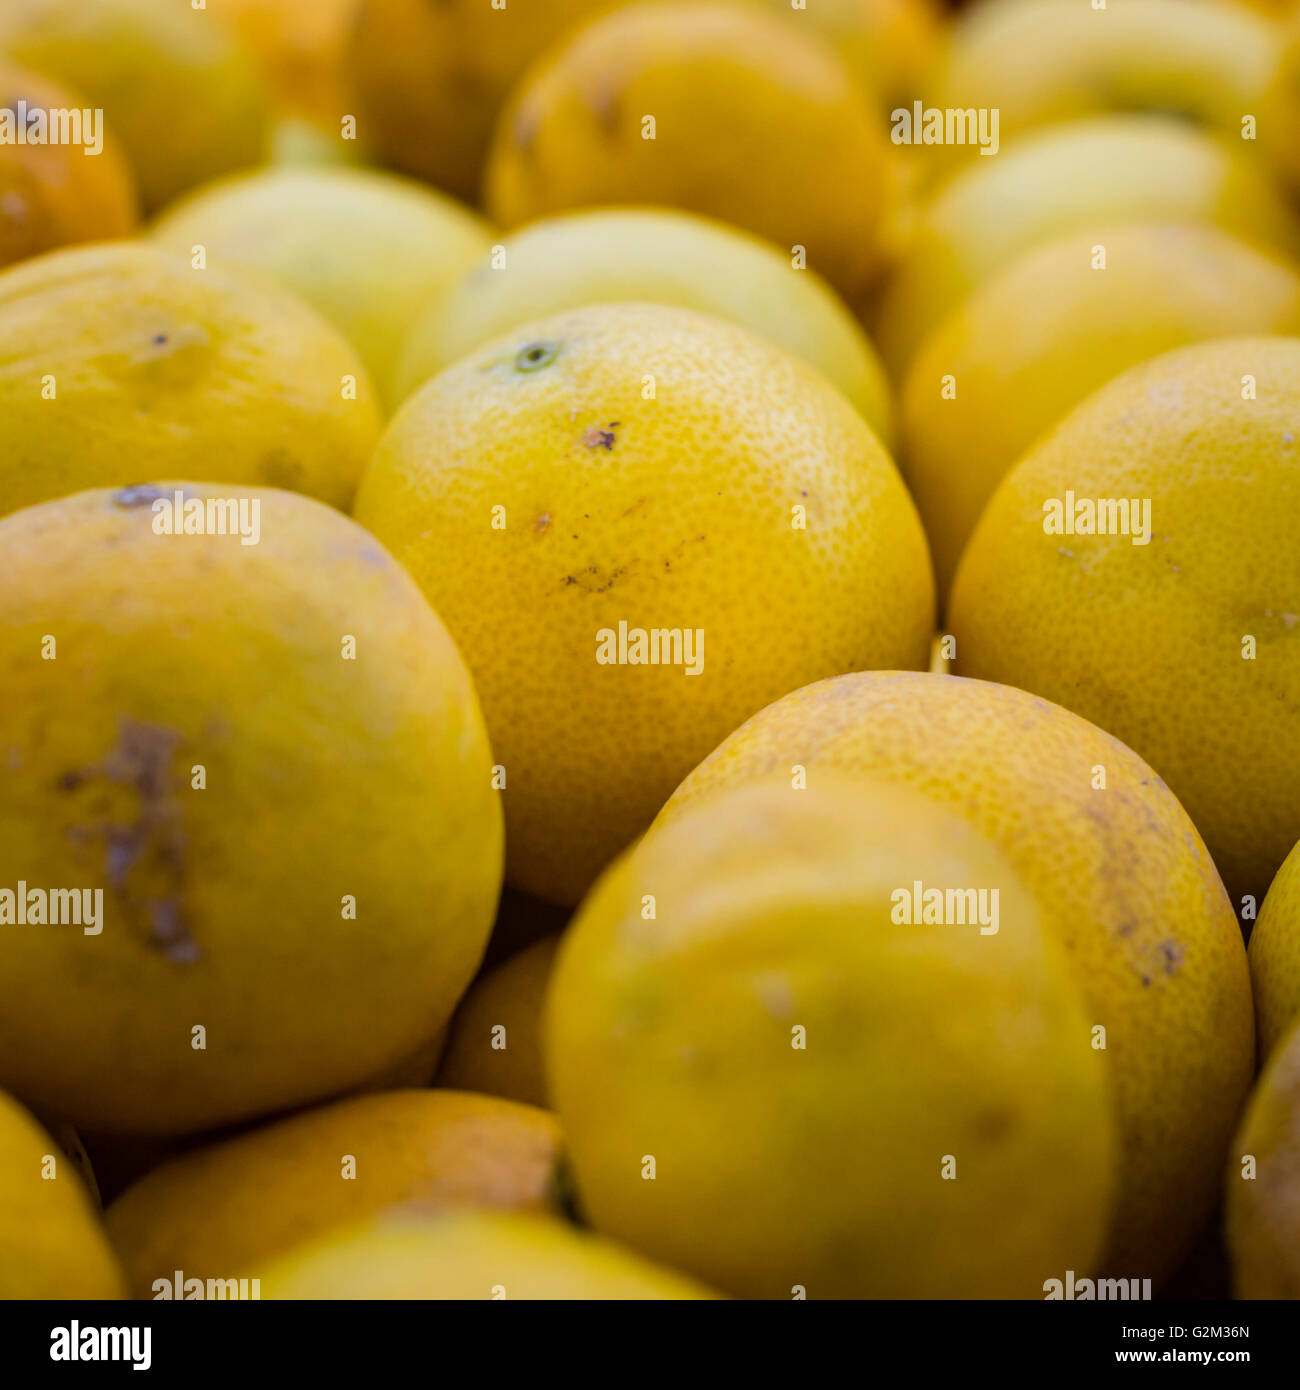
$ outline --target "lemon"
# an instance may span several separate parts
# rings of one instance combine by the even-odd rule
[[[1245,1299],[1300,1299],[1300,1021],[1284,1035],[1258,1083],[1236,1138],[1228,1167],[1226,1233],[1232,1261],[1236,1296]]]
[[[107,125],[126,146],[146,208],[156,209],[187,188],[235,168],[255,163],[265,156],[268,125],[267,94],[253,62],[208,9],[162,0],[7,0],[0,12],[0,53],[81,93],[92,107],[102,109]]]
[[[813,364],[846,394],[887,445],[893,429],[891,391],[873,347],[852,315],[815,273],[792,268],[790,260],[757,238],[691,214],[659,209],[614,209],[575,213],[539,221],[508,237],[423,316],[413,330],[402,355],[394,397],[403,400],[423,382],[485,342],[525,322],[586,304],[621,301],[654,302],[698,310],[741,324]]]
[[[130,169],[111,130],[99,131],[100,147],[96,150],[95,137],[82,125],[83,144],[32,144],[0,143],[0,268],[33,255],[65,245],[128,236],[135,230],[138,215],[136,191]],[[62,88],[21,69],[0,64],[0,112],[13,113],[20,109],[50,111],[84,110],[80,98]]]
[[[0,1091],[0,1299],[117,1299],[126,1295],[123,1274],[99,1220],[94,1203],[72,1161],[17,1101]]]
[[[345,49],[360,0],[218,0],[212,7],[213,16],[226,23],[240,44],[255,57],[271,90],[283,105],[331,129],[337,129],[342,118],[349,113],[350,96],[344,76]]]
[[[1300,847],[1299,843],[1287,857],[1269,889],[1250,937],[1248,954],[1254,995],[1261,1058],[1268,1057],[1294,1019],[1300,1016]]]
[[[923,535],[899,476],[861,416],[815,370],[738,326],[674,307],[613,304],[581,308],[527,325],[475,351],[412,396],[385,432],[359,490],[354,513],[414,574],[466,656],[481,698],[505,796],[511,881],[556,902],[577,902],[600,868],[647,826],[675,782],[736,723],[777,695],[809,679],[862,667],[923,667],[928,660],[933,598]]]
[[[476,198],[494,121],[510,89],[532,59],[574,22],[607,6],[611,0],[546,0],[542,3],[431,3],[427,0],[360,0],[345,49],[344,76],[359,101],[358,135],[388,164],[427,180],[468,201]]]
[[[542,1003],[560,938],[554,934],[532,944],[486,974],[471,987],[456,1014],[437,1078],[439,1086],[494,1095],[537,1106],[547,1105],[542,1068],[540,1021]]]
[[[1089,1027],[1102,1027],[1123,1142],[1119,1198],[1104,1267],[1108,1277],[1161,1277],[1174,1269],[1214,1206],[1226,1147],[1253,1072],[1253,1018],[1242,936],[1208,854],[1187,816],[1148,766],[1115,739],[1064,710],[1008,687],[950,677],[905,673],[861,673],[796,690],[742,726],[692,774],[669,802],[657,824],[669,824],[702,797],[759,777],[804,766],[811,778],[825,767],[915,785],[995,839],[1044,909],[1051,927],[1072,953],[1087,1001]]]
[[[852,300],[861,294],[879,266],[895,194],[884,124],[828,44],[755,6],[658,0],[626,6],[577,30],[530,69],[499,119],[485,178],[486,201],[495,218],[507,227],[562,210],[601,204],[654,203],[709,215],[768,238],[789,256],[806,251],[806,263]]]
[[[1281,34],[1279,50],[1261,113],[1259,135],[1261,147],[1271,169],[1293,194],[1300,189],[1300,9],[1295,9],[1287,19]]]
[[[397,1206],[414,1205],[426,1210],[471,1206],[547,1210],[555,1190],[559,1136],[557,1123],[544,1112],[503,1100],[448,1091],[401,1090],[337,1102],[193,1151],[154,1170],[111,1204],[106,1226],[137,1297],[149,1297],[157,1279],[172,1283],[176,1270],[198,1279],[228,1279],[258,1269],[284,1251]]]
[[[1042,909],[987,838],[913,791],[813,772],[805,789],[787,778],[733,789],[662,828],[609,870],[583,905],[561,948],[544,1016],[548,1082],[567,1135],[582,1210],[595,1227],[731,1293],[749,1297],[1038,1297],[1053,1271],[1092,1269],[1107,1230],[1114,1179],[1114,1115],[1104,1069],[1062,950],[1044,938]],[[963,926],[911,916],[914,886],[971,893],[971,918]]]
[[[911,244],[891,274],[876,317],[880,347],[895,374],[903,372],[930,331],[983,282],[1037,244],[1074,229],[1113,223],[1122,219],[1209,223],[1245,241],[1295,257],[1300,251],[1300,224],[1259,165],[1221,138],[1168,116],[1108,113],[1030,132],[994,159],[978,159],[937,190],[919,218]]]
[[[267,274],[301,296],[346,335],[361,356],[381,392],[390,384],[397,348],[418,314],[434,305],[492,244],[490,231],[482,220],[449,198],[407,180],[371,170],[340,168],[280,168],[240,176],[203,189],[170,211],[155,225],[154,236],[162,244],[188,256],[201,245],[211,269],[237,268]]]
[[[1234,895],[1262,896],[1300,831],[1300,554],[1294,534],[1300,510],[1300,339],[1234,339],[1191,347],[1135,368],[1092,396],[1020,462],[991,501],[963,561],[950,609],[958,673],[1014,684],[1061,703],[1107,729],[1148,760],[1186,807]],[[1090,505],[1103,534],[1083,533]]]
[[[1276,59],[1277,41],[1273,23],[1232,0],[1117,0],[1108,6],[1094,6],[1086,0],[1002,0],[969,8],[953,28],[944,70],[931,102],[939,108],[997,108],[1002,142],[1033,127],[1106,111],[1154,111],[1171,113],[1237,140],[1243,138],[1243,118],[1258,113]],[[971,147],[928,146],[924,156],[937,162],[971,154]]]
[[[922,89],[943,48],[942,7],[930,0],[814,0],[797,5],[790,0],[763,0],[772,12],[804,24],[830,42],[872,100],[890,107],[898,103],[910,104]]]
[[[904,469],[930,538],[941,595],[947,593],[963,549],[995,487],[1033,442],[1098,387],[1130,366],[1185,344],[1238,334],[1284,332],[1300,329],[1300,276],[1294,268],[1209,226],[1124,223],[1075,230],[1029,251],[977,290],[932,333],[915,358],[903,388],[901,407]]]
[[[272,1263],[261,1283],[261,1296],[268,1299],[571,1300],[658,1300],[709,1299],[717,1296],[676,1272],[659,1268],[631,1252],[555,1220],[532,1215],[491,1212],[461,1212],[439,1217],[392,1216],[294,1250]]]
[[[9,923],[0,989],[0,1085],[93,1131],[157,1134],[191,1132],[309,1102],[359,1085],[435,1037],[473,976],[490,929],[502,869],[501,812],[477,701],[459,653],[411,580],[373,538],[336,511],[291,493],[171,484],[84,493],[0,520],[0,684],[7,698],[1,749],[7,789],[0,807],[0,889],[103,890],[97,928]],[[214,519],[204,534],[168,534],[166,506],[177,490]],[[255,526],[221,535],[214,509],[224,499],[260,504]]]
[[[269,485],[303,492],[346,508],[382,425],[362,362],[337,331],[295,297],[238,273],[192,270],[188,260],[149,246],[124,243],[56,252],[0,273],[0,514],[90,487],[148,481],[191,472],[212,481]]]

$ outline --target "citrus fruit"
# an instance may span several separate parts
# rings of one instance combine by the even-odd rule
[[[544,1015],[548,1084],[566,1132],[582,1211],[597,1229],[737,1296],[839,1298],[1041,1297],[1044,1279],[1059,1270],[1091,1270],[1106,1235],[1114,1177],[1114,1107],[1065,953],[1044,935],[1042,909],[988,838],[912,790],[817,771],[797,790],[788,777],[737,789],[693,807],[621,859],[591,892],[562,943]],[[914,889],[940,897],[939,915],[912,916]],[[943,899],[970,891],[960,910],[944,918]],[[991,1224],[989,1213],[1014,1211],[1017,1219]]]
[[[869,340],[850,313],[815,273],[793,269],[789,258],[754,237],[706,219],[667,209],[614,209],[572,213],[534,223],[503,239],[502,247],[468,273],[418,321],[403,351],[394,398],[404,399],[423,382],[485,342],[525,322],[586,304],[619,301],[653,302],[695,309],[741,324],[810,362],[848,396],[886,444],[893,426],[889,386]]]
[[[0,1091],[0,1299],[118,1299],[126,1295],[124,1276],[99,1220],[94,1202],[72,1160],[24,1108]]]
[[[256,163],[265,155],[268,117],[267,93],[253,62],[209,10],[161,0],[8,0],[0,12],[0,53],[82,94],[90,106],[102,109],[107,126],[121,140],[129,156],[146,209],[155,210],[187,188],[235,168]]]
[[[150,1297],[156,1279],[173,1283],[176,1270],[198,1279],[229,1279],[259,1268],[279,1253],[393,1207],[411,1205],[432,1211],[464,1205],[548,1210],[555,1187],[559,1134],[555,1120],[540,1110],[499,1099],[447,1091],[400,1090],[336,1102],[192,1151],[153,1170],[114,1202],[105,1217],[108,1231],[137,1297]]]
[[[500,1096],[540,1107],[547,1104],[542,1068],[540,1021],[542,1003],[560,937],[554,934],[532,944],[479,979],[468,991],[453,1021],[437,1079],[439,1086]]]
[[[1287,857],[1270,886],[1250,936],[1248,952],[1255,1004],[1260,1056],[1267,1059],[1293,1020],[1300,1016],[1300,847],[1299,843]]]
[[[273,94],[286,106],[333,130],[349,110],[349,93],[343,76],[346,46],[359,0],[220,0],[213,8],[214,17],[226,22],[239,43],[255,57]]]
[[[1011,683],[1060,703],[1111,732],[1148,760],[1187,809],[1235,898],[1248,892],[1261,899],[1300,831],[1300,645],[1300,555],[1294,535],[1300,508],[1300,338],[1215,341],[1174,352],[1135,368],[1089,398],[1018,464],[991,501],[963,561],[950,608],[958,673]]]
[[[901,413],[905,472],[930,538],[940,593],[947,594],[963,549],[995,487],[1034,441],[1092,392],[1126,368],[1182,345],[1233,334],[1287,332],[1300,328],[1300,276],[1294,268],[1209,226],[1121,223],[1070,232],[1028,251],[974,292],[931,334],[916,356],[903,386]]]
[[[436,303],[491,245],[491,233],[480,219],[445,196],[407,180],[375,171],[342,167],[278,168],[242,175],[202,189],[164,215],[153,230],[157,241],[189,257],[201,245],[210,269],[239,268],[271,276],[306,300],[346,335],[361,356],[381,393],[388,388],[397,351],[415,317]]]
[[[131,172],[112,133],[99,127],[88,130],[81,116],[82,143],[0,144],[0,267],[61,246],[128,236],[134,231],[138,215],[136,194]],[[28,113],[23,137],[31,131],[30,112],[85,112],[81,99],[53,83],[11,66],[0,64],[0,111]]]
[[[495,6],[485,0],[456,0],[435,4],[425,0],[360,0],[345,52],[344,72],[359,104],[359,135],[387,164],[420,177],[469,201],[476,199],[494,121],[510,89],[530,61],[574,22],[607,6],[610,0],[551,0]]]
[[[562,210],[601,204],[654,203],[709,215],[768,238],[788,256],[803,247],[807,263],[851,300],[861,294],[878,268],[894,195],[884,123],[831,49],[814,35],[753,5],[655,0],[626,6],[584,25],[546,53],[521,81],[497,126],[484,184],[489,211],[507,227]]]
[[[1108,6],[1045,0],[1005,0],[969,8],[954,26],[942,77],[936,86],[932,104],[940,108],[998,108],[1001,140],[1006,141],[1029,128],[1104,111],[1161,111],[1219,131],[1234,140],[1242,139],[1244,116],[1258,112],[1276,59],[1277,38],[1272,23],[1232,0],[1120,0]],[[970,155],[970,147],[930,146],[935,156]]]
[[[860,82],[871,100],[889,107],[897,103],[911,104],[941,53],[943,40],[942,7],[931,0],[814,0],[796,5],[790,0],[763,0],[770,11],[806,25],[831,43],[854,78]]]
[[[811,778],[827,767],[913,785],[951,808],[996,841],[1042,906],[1050,927],[1072,954],[1086,1001],[1089,1027],[1102,1027],[1120,1127],[1119,1198],[1103,1269],[1109,1277],[1160,1277],[1174,1269],[1214,1206],[1229,1138],[1253,1072],[1253,1017],[1242,935],[1207,852],[1189,818],[1148,766],[1118,741],[1061,708],[1009,687],[928,674],[880,672],[841,676],[790,694],[743,725],[688,777],[655,824],[669,824],[702,797],[744,781],[805,766]]]
[[[477,701],[460,655],[413,582],[373,538],[340,513],[291,493],[172,484],[90,492],[19,512],[0,521],[0,679],[6,795],[0,803],[0,889],[76,893],[98,931],[29,922],[5,926],[6,966],[0,981],[0,1085],[81,1126],[111,1133],[185,1133],[254,1117],[356,1087],[435,1037],[473,976],[490,929],[501,873],[501,812]],[[244,502],[257,525],[222,535],[224,508]],[[196,504],[207,529],[185,535],[167,528]],[[181,513],[166,510],[180,490]]]
[[[414,574],[466,656],[483,704],[504,791],[511,880],[552,901],[576,902],[604,864],[647,826],[674,783],[738,721],[802,681],[847,669],[926,665],[932,628],[932,590],[923,535],[894,466],[860,416],[815,370],[738,326],[675,307],[592,305],[539,321],[485,345],[424,386],[390,423],[359,490],[354,513]]]
[[[439,1217],[390,1216],[348,1233],[335,1234],[280,1257],[261,1280],[261,1296],[268,1299],[533,1300],[652,1300],[709,1299],[717,1296],[674,1271],[658,1268],[632,1252],[554,1220],[533,1215],[495,1212],[460,1212]]]
[[[294,296],[236,272],[191,270],[189,260],[150,246],[123,243],[58,251],[0,273],[0,514],[87,488],[175,477],[187,469],[211,481],[269,485],[304,492],[341,508],[349,505],[362,469],[380,433],[381,421],[363,365],[339,332]]]
[[[1233,1146],[1228,1168],[1226,1229],[1237,1297],[1248,1299],[1300,1299],[1300,1021],[1280,1041],[1255,1090]]]
[[[1120,220],[1209,223],[1247,242],[1294,257],[1300,253],[1300,224],[1258,162],[1211,133],[1169,116],[1150,114],[1104,114],[1031,131],[993,159],[974,161],[941,186],[921,213],[909,248],[890,276],[875,319],[881,351],[895,373],[902,373],[931,331],[977,287],[1035,245],[1072,230],[1111,225]]]

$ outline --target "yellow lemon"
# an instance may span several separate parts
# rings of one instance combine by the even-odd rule
[[[342,331],[360,354],[380,391],[388,389],[397,352],[414,319],[439,301],[493,243],[486,223],[451,199],[409,181],[368,169],[280,167],[237,177],[203,189],[169,211],[154,228],[155,240],[189,257],[201,245],[210,269],[237,268],[267,274],[298,294]]]
[[[344,76],[345,49],[360,0],[218,0],[212,7],[213,16],[228,24],[239,43],[255,56],[273,92],[287,107],[335,130],[349,110],[349,94]]]
[[[437,1078],[439,1086],[494,1095],[537,1106],[547,1105],[541,1053],[540,1022],[542,1003],[560,938],[554,934],[532,944],[479,979],[469,990],[454,1019]]]
[[[294,296],[235,272],[191,270],[189,261],[148,246],[125,244],[60,251],[0,273],[0,514],[87,488],[191,475],[215,481],[289,488],[346,508],[381,429],[381,419],[362,363],[338,331]]]
[[[1059,0],[1004,0],[970,7],[954,26],[942,77],[936,86],[932,104],[941,109],[996,109],[1002,142],[1033,127],[1106,111],[1154,111],[1171,113],[1240,141],[1245,117],[1257,113],[1276,60],[1277,40],[1273,23],[1232,0],[1120,0],[1105,7]],[[971,147],[927,146],[923,157],[936,163],[971,154]]]
[[[73,1162],[24,1108],[0,1091],[0,1299],[116,1299],[126,1296],[124,1276],[102,1227],[92,1198]]]
[[[1299,843],[1287,857],[1269,889],[1250,937],[1248,953],[1255,1003],[1260,1054],[1263,1059],[1268,1057],[1294,1019],[1300,1016],[1300,847]]]
[[[899,102],[910,104],[922,89],[943,48],[943,8],[933,0],[812,0],[797,7],[788,0],[762,0],[772,12],[805,25],[829,41],[872,100],[890,107]]]
[[[18,143],[17,110],[27,110],[27,119],[21,127],[25,138],[31,129],[31,112],[82,112],[82,100],[62,88],[21,69],[0,64],[0,120],[12,116],[16,122],[11,140],[0,141],[0,268],[45,251],[72,244],[128,236],[134,231],[138,216],[136,192],[130,169],[111,131],[90,132],[79,115],[81,143]],[[76,135],[78,126],[70,124],[68,133]]]
[[[559,1153],[559,1126],[546,1112],[504,1100],[449,1091],[402,1090],[335,1102],[196,1150],[156,1168],[113,1203],[106,1216],[107,1229],[137,1297],[150,1297],[159,1279],[172,1286],[176,1271],[200,1280],[227,1280],[258,1269],[286,1250],[394,1207],[412,1205],[431,1210],[463,1206],[548,1210],[552,1206]]]
[[[1184,344],[1237,334],[1300,330],[1300,273],[1280,261],[1209,226],[1126,223],[1073,231],[1028,252],[978,289],[931,334],[915,358],[903,388],[901,413],[905,472],[931,541],[941,596],[948,592],[963,548],[997,485],[1034,441],[1097,388],[1126,368]]]
[[[859,296],[878,267],[894,194],[883,122],[831,49],[813,35],[754,6],[657,0],[628,6],[584,25],[530,68],[499,120],[485,179],[486,202],[498,221],[509,226],[562,210],[598,204],[655,203],[710,215],[770,239],[787,255],[806,252],[806,262],[850,299]]]
[[[272,1263],[260,1285],[263,1299],[571,1300],[589,1301],[710,1299],[717,1296],[677,1272],[659,1268],[630,1251],[552,1219],[523,1214],[466,1212],[437,1217],[393,1216],[294,1250]]]
[[[1226,1230],[1237,1298],[1300,1300],[1300,1025],[1297,1021],[1280,1042],[1256,1088],[1235,1141],[1228,1165]]]
[[[810,779],[828,767],[915,785],[995,839],[1042,906],[1056,935],[1071,951],[1087,1001],[1086,1018],[1111,1075],[1122,1139],[1119,1199],[1103,1270],[1108,1277],[1163,1277],[1189,1248],[1217,1199],[1224,1153],[1254,1069],[1253,1023],[1248,975],[1241,934],[1207,851],[1185,813],[1148,766],[1115,739],[1064,710],[1009,687],[934,675],[884,672],[848,675],[792,693],[738,728],[686,781],[665,808],[660,823],[670,823],[701,797],[757,777],[806,769]]]
[[[169,0],[8,0],[0,10],[0,53],[81,93],[92,107],[102,109],[106,123],[126,147],[146,208],[154,210],[187,188],[225,172],[258,162],[266,153],[268,112],[265,89],[252,60],[208,10]]]
[[[212,1128],[345,1091],[409,1056],[444,1025],[475,971],[490,929],[502,868],[501,812],[477,701],[460,655],[409,577],[368,533],[337,512],[294,494],[172,484],[79,494],[0,520],[0,678],[6,794],[0,805],[0,912],[6,943],[0,990],[0,1085],[90,1130],[163,1134]],[[24,921],[16,912],[20,884],[29,902]],[[248,525],[230,535],[231,506]]]
[[[815,273],[793,268],[790,259],[755,237],[690,214],[660,209],[613,209],[576,213],[539,221],[510,236],[424,315],[412,332],[403,352],[394,399],[404,399],[422,383],[484,342],[531,320],[590,303],[632,301],[668,304],[710,313],[743,325],[813,364],[847,395],[887,445],[893,426],[890,388],[870,342],[852,315]]]
[[[559,902],[576,902],[603,865],[647,826],[675,782],[736,723],[781,693],[810,679],[860,667],[923,667],[929,658],[933,597],[923,534],[899,476],[862,417],[815,370],[738,326],[678,308],[616,304],[589,306],[528,325],[475,351],[412,396],[388,428],[359,491],[354,514],[410,568],[464,651],[482,700],[505,796],[511,878],[517,886]]]
[[[612,0],[546,0],[542,3],[431,3],[427,0],[360,0],[345,51],[345,78],[355,92],[359,106],[358,134],[387,164],[420,177],[468,201],[476,199],[494,122],[510,88],[532,59],[576,21],[609,6]]]
[[[596,1228],[737,1296],[787,1298],[801,1286],[811,1298],[1041,1297],[1045,1277],[1093,1267],[1106,1236],[1114,1184],[1115,1120],[1106,1074],[1063,951],[1043,933],[1043,910],[989,839],[912,790],[816,771],[797,789],[788,777],[728,790],[653,834],[602,877],[564,937],[544,1021],[548,1084],[567,1136],[582,1210]]]
[[[1242,339],[1204,344],[1168,354],[1132,370],[1089,398],[1021,461],[994,496],[962,562],[950,613],[958,673],[1011,683],[1060,703],[1118,736],[1151,764],[1189,811],[1232,893],[1262,896],[1300,831],[1300,550],[1295,543],[1300,494],[1300,339]]]
[[[930,331],[983,282],[1037,244],[1077,228],[1108,225],[1124,219],[1209,223],[1245,241],[1292,256],[1300,254],[1300,224],[1258,163],[1222,139],[1170,116],[1110,113],[1032,131],[994,159],[978,159],[940,188],[920,215],[906,254],[892,271],[875,318],[882,352],[895,374],[905,370]]]

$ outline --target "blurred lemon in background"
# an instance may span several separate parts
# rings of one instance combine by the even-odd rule
[[[276,168],[245,174],[205,187],[167,211],[154,228],[154,238],[187,257],[201,245],[213,270],[234,267],[268,274],[305,299],[347,336],[364,361],[381,393],[389,388],[398,351],[413,320],[436,304],[492,244],[492,232],[480,218],[448,197],[412,181],[377,171],[345,168]]]
[[[392,397],[402,400],[426,380],[485,342],[524,322],[585,304],[620,301],[646,301],[699,310],[741,324],[811,363],[844,392],[887,445],[893,433],[893,406],[885,374],[864,331],[821,279],[811,271],[794,269],[788,256],[759,239],[712,221],[673,210],[637,208],[573,213],[533,223],[502,239],[502,250],[478,265],[420,319],[405,346]]]

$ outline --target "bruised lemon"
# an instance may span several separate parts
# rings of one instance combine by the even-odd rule
[[[332,1235],[289,1252],[269,1268],[260,1285],[263,1299],[572,1300],[590,1301],[711,1299],[717,1296],[679,1273],[656,1266],[635,1253],[556,1220],[526,1214],[463,1212],[437,1217],[389,1216],[350,1232]]]
[[[0,521],[0,750],[7,792],[0,806],[0,913],[6,944],[0,999],[0,1085],[94,1132],[154,1134],[195,1133],[354,1089],[434,1039],[474,974],[490,932],[502,869],[501,811],[477,700],[460,654],[408,575],[368,533],[334,510],[292,493],[168,484],[89,492],[24,510]],[[36,909],[16,913],[19,884]]]
[[[202,247],[208,268],[249,270],[271,276],[311,304],[349,339],[364,361],[378,390],[387,391],[398,349],[413,321],[439,301],[493,243],[487,224],[453,200],[407,180],[373,170],[311,167],[267,169],[207,186],[167,212],[154,228],[155,240],[189,257]]]
[[[708,795],[777,773],[811,779],[838,769],[865,780],[907,783],[948,806],[998,844],[1042,907],[1046,924],[1070,952],[1086,1001],[1086,1016],[1117,1103],[1121,1144],[1118,1199],[1102,1268],[1109,1277],[1164,1277],[1179,1265],[1217,1201],[1226,1149],[1253,1072],[1254,1036],[1250,988],[1240,930],[1205,846],[1184,811],[1150,767],[1115,739],[1065,710],[1008,686],[928,674],[879,672],[841,676],[789,694],[744,724],[690,775],[668,803],[646,842]]]
[[[403,406],[381,441],[359,491],[354,513],[413,573],[464,651],[482,700],[504,794],[512,882],[553,901],[576,902],[603,865],[647,826],[676,781],[732,727],[767,701],[807,679],[861,667],[923,667],[929,659],[933,596],[924,537],[895,466],[851,404],[815,370],[738,326],[681,309],[655,305],[592,305],[533,323],[485,345],[427,384]]]
[[[0,1299],[117,1299],[125,1296],[126,1286],[122,1270],[105,1234],[93,1200],[73,1162],[24,1108],[0,1091]]]
[[[20,137],[17,111],[26,110],[29,119],[21,125],[22,139],[31,133],[30,112],[38,109],[48,121],[52,112],[78,112],[77,121],[84,122],[80,99],[53,83],[20,69],[0,64],[0,123],[12,116],[15,128],[0,143],[0,268],[45,251],[82,242],[108,240],[132,234],[138,221],[137,196],[130,169],[111,131],[81,127],[81,143],[62,143],[62,129],[57,130],[58,142],[30,143],[15,143]],[[77,134],[77,125],[70,125],[69,134]]]
[[[447,1091],[400,1090],[336,1102],[192,1151],[155,1169],[111,1204],[106,1225],[136,1296],[148,1297],[159,1279],[172,1286],[176,1270],[196,1279],[231,1279],[261,1267],[287,1249],[400,1205],[433,1210],[463,1206],[549,1211],[556,1193],[559,1134],[555,1120],[541,1111],[495,1098]]]
[[[620,8],[578,29],[544,55],[522,80],[498,123],[484,182],[486,203],[496,220],[509,227],[561,210],[604,204],[654,203],[705,214],[765,237],[790,256],[803,252],[807,263],[852,302],[879,269],[896,195],[883,122],[829,45],[755,5],[653,0]]]
[[[347,507],[382,424],[363,363],[338,331],[296,297],[234,271],[192,269],[189,260],[146,245],[125,243],[56,252],[0,273],[0,514],[91,487],[142,482],[192,473],[213,481],[280,487],[303,492],[339,507]]]
[[[536,222],[509,236],[418,321],[404,349],[394,397],[404,399],[424,381],[486,341],[528,321],[585,304],[634,300],[676,305],[735,321],[810,362],[842,389],[885,443],[892,437],[893,409],[888,383],[869,340],[848,310],[813,272],[794,268],[776,249],[733,228],[669,209],[610,209],[575,213]]]
[[[961,564],[949,613],[959,674],[1006,682],[1059,702],[1121,738],[1152,765],[1187,809],[1235,898],[1261,898],[1296,838],[1300,779],[1300,558],[1295,531],[1300,509],[1300,338],[1246,338],[1198,344],[1134,368],[1091,396],[1018,463],[990,502]]]
[[[1063,950],[1044,933],[1044,912],[995,845],[956,816],[911,790],[814,770],[803,787],[786,777],[730,789],[656,830],[601,878],[563,940],[545,1011],[548,1084],[567,1135],[581,1208],[594,1227],[737,1296],[836,1298],[1036,1297],[1050,1271],[1093,1268],[1105,1239],[1114,1184],[1115,1121],[1106,1072]]]
[[[258,163],[267,153],[268,95],[253,61],[208,9],[173,0],[8,0],[0,10],[0,53],[82,94],[88,106],[101,109],[108,127],[124,143],[147,211],[156,209],[187,188],[235,168]]]

